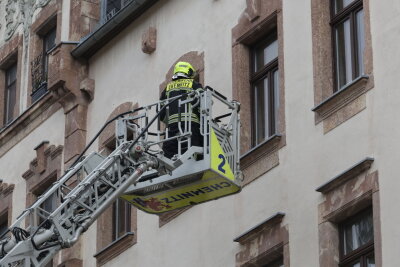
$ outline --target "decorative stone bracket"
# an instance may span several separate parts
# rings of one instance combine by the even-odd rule
[[[42,183],[43,179],[44,179],[55,172],[57,172],[57,178],[61,171],[61,159],[63,148],[62,146],[49,145],[49,141],[44,141],[34,148],[36,151],[37,157],[30,162],[29,169],[21,176],[26,180],[28,184],[28,191],[33,188],[30,185]]]
[[[65,114],[79,104],[86,106],[93,99],[94,93],[94,81],[87,78],[87,66],[73,58],[70,53],[75,46],[74,44],[66,43],[59,43],[50,54],[49,61],[48,86],[48,90],[57,98],[64,108]]]
[[[149,54],[153,53],[156,49],[157,36],[157,32],[156,28],[152,27],[148,27],[150,28],[143,34],[142,39],[142,51],[147,54]]]
[[[15,187],[15,185],[13,184],[4,183],[1,179],[0,181],[0,199],[7,196],[11,193],[12,193]]]

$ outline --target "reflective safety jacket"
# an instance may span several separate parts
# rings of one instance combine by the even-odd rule
[[[163,100],[177,96],[190,92],[194,90],[203,90],[201,84],[191,79],[179,78],[170,82],[163,91],[159,100]],[[185,112],[185,108],[183,104],[179,113],[179,105],[178,100],[170,105],[169,106],[168,112],[161,113],[161,120],[169,125],[173,125],[180,121],[185,121],[190,115],[189,108],[191,108],[191,104],[188,104],[187,112]],[[191,121],[195,123],[200,123],[199,105],[192,111],[191,117]]]

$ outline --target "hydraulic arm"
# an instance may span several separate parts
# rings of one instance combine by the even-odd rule
[[[69,170],[41,196],[37,200],[33,205],[26,209],[0,238],[0,267],[19,266],[32,267],[43,266],[51,260],[60,249],[72,247],[79,238],[119,196],[147,213],[159,213],[189,205],[200,203],[227,195],[239,192],[241,175],[239,164],[239,105],[236,101],[229,102],[224,97],[212,90],[206,90],[200,94],[189,94],[164,101],[135,110],[135,114],[121,117],[116,123],[116,149],[106,157],[94,152],[76,161]],[[180,123],[180,133],[175,136],[169,136],[159,119],[161,112],[168,112],[168,106],[175,101],[179,102],[179,107],[186,112],[199,105],[201,112],[201,134],[204,139],[204,147],[194,147],[190,146],[191,128],[191,116],[184,117]],[[178,146],[178,153],[172,160],[163,156],[162,143],[176,138]],[[231,113],[213,116],[212,106],[215,100],[220,100]],[[184,201],[174,205],[161,202],[172,194],[179,195]],[[44,204],[51,199],[56,199],[57,207],[49,211]],[[203,192],[199,199],[196,192]]]

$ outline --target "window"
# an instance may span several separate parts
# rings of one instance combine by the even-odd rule
[[[279,99],[279,81],[278,58],[278,42],[276,32],[274,32],[258,43],[252,48],[252,68],[250,80],[252,91],[252,107],[253,105],[252,118],[252,145],[253,147],[261,143],[276,133],[276,122]]]
[[[32,102],[38,100],[47,90],[48,67],[49,61],[49,52],[55,47],[56,35],[56,28],[54,27],[49,31],[42,37],[43,45],[43,49],[41,53],[32,61],[32,95],[31,93],[32,98]]]
[[[375,267],[374,246],[374,236],[373,221],[372,210],[369,209],[354,216],[343,222],[340,226],[339,235],[340,233],[340,254],[341,256],[340,267]]]
[[[7,212],[1,216],[0,217],[0,238],[8,229],[8,214]]]
[[[133,0],[103,0],[103,22],[106,22],[112,18],[117,12],[123,8]]]
[[[112,241],[116,240],[120,238],[125,234],[131,231],[131,208],[130,204],[125,201],[119,199],[114,203],[113,208],[113,217],[112,226],[113,232]]]
[[[41,204],[40,207],[42,209],[47,213],[43,213],[44,217],[45,216],[49,213],[53,212],[57,207],[57,197],[56,193],[54,193]],[[43,222],[44,220],[44,218],[40,217],[39,220],[39,224]]]
[[[280,259],[270,263],[262,266],[263,267],[284,267],[283,258],[280,258]]]
[[[331,23],[333,30],[333,36],[335,60],[334,61],[335,83],[336,83],[335,90],[336,92],[357,78],[364,74],[364,50],[365,46],[364,27],[364,13],[362,4],[362,0],[332,0],[332,16]]]
[[[14,116],[14,111],[16,104],[16,91],[17,69],[17,64],[14,64],[6,70],[6,76],[5,95],[4,124],[6,125],[11,122]]]
[[[96,259],[98,266],[101,266],[125,251],[137,242],[137,238],[136,234],[137,228],[137,209],[123,200],[117,199],[114,203],[101,214],[97,220],[97,232],[96,236],[97,240],[97,252],[94,256]],[[116,141],[115,132],[113,128],[116,125],[110,125],[99,135],[99,150],[104,155],[109,155],[115,149]],[[133,104],[132,102],[125,102],[115,108],[113,112],[109,115],[109,119],[124,111],[131,110],[137,107],[137,104]]]

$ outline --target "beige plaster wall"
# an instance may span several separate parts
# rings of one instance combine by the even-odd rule
[[[400,97],[396,79],[400,63],[398,47],[400,32],[400,4],[394,0],[384,4],[371,1],[371,30],[373,50],[375,87],[366,94],[367,108],[325,135],[322,123],[315,125],[315,117],[311,110],[314,105],[311,17],[311,0],[292,1],[283,0],[283,9],[285,85],[286,145],[279,152],[279,165],[244,188],[240,194],[191,208],[161,228],[158,227],[158,217],[138,212],[138,243],[104,266],[128,265],[139,266],[234,266],[236,253],[240,250],[240,246],[233,242],[234,238],[279,211],[286,212],[283,224],[289,224],[290,266],[319,266],[318,229],[318,204],[322,202],[322,195],[314,190],[367,156],[376,158],[371,169],[379,171],[383,252],[383,266],[399,266],[400,262],[397,255],[400,217],[395,203],[400,203],[398,175],[400,166],[397,162],[399,130],[398,101]],[[88,126],[88,139],[93,136],[116,106],[127,101],[137,102],[141,105],[154,102],[158,97],[158,88],[171,64],[180,56],[189,51],[205,51],[205,83],[219,89],[230,97],[232,84],[231,65],[231,31],[245,7],[245,1],[192,1],[186,5],[181,5],[182,1],[161,1],[126,29],[90,60],[90,77],[96,81],[96,99],[89,105]],[[151,56],[141,52],[141,35],[150,26],[157,28],[157,49]],[[96,266],[92,256],[95,252],[94,228],[85,236],[84,249],[84,266]],[[181,30],[182,21],[188,21],[189,30]]]
[[[382,250],[383,262],[383,266],[396,266],[400,264],[400,260],[398,256],[398,243],[396,240],[400,235],[400,216],[397,210],[398,204],[400,201],[400,195],[398,195],[400,166],[398,162],[398,157],[400,146],[399,138],[400,134],[400,128],[399,105],[400,93],[398,83],[398,72],[400,65],[400,52],[397,45],[400,41],[400,19],[398,15],[400,12],[400,2],[391,0],[380,6],[376,1],[370,1],[371,9],[371,31],[374,56],[374,66],[376,91],[371,96],[371,127],[373,131],[373,147],[376,157],[379,161],[379,169],[381,197]]]
[[[64,123],[65,117],[61,108],[60,110],[55,113],[39,127],[34,130],[25,138],[11,149],[10,151],[0,158],[0,168],[1,178],[6,183],[11,183],[16,185],[13,194],[13,202],[12,217],[14,221],[26,207],[26,181],[22,178],[22,174],[28,170],[30,162],[36,157],[36,151],[33,149],[42,142],[46,140],[53,145],[64,145],[64,131],[59,129],[64,129]]]

